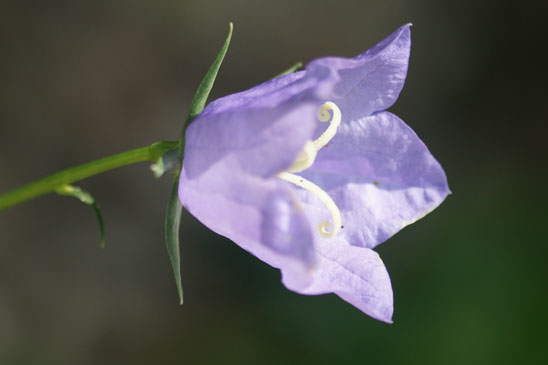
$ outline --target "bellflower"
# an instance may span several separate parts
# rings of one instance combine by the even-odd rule
[[[405,25],[369,50],[353,58],[328,57],[311,61],[304,70],[279,77],[245,91],[227,96],[210,103],[188,128],[179,188],[180,201],[195,217],[212,230],[230,239],[265,262],[281,270],[283,283],[289,289],[302,294],[334,293],[374,318],[391,323],[393,308],[392,288],[385,266],[373,248],[407,225],[422,217],[441,203],[449,192],[444,171],[419,138],[400,118],[385,110],[395,102],[403,86],[407,71],[410,48],[410,25]]]

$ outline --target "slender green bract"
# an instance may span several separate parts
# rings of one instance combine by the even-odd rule
[[[167,208],[165,224],[165,231],[166,247],[170,260],[174,274],[178,293],[181,305],[183,302],[183,293],[181,277],[180,261],[180,249],[179,234],[182,206],[178,197],[178,186],[179,182],[180,166],[178,167],[172,186]],[[186,129],[193,119],[203,111],[223,60],[227,52],[232,35],[233,28],[233,24],[230,23],[227,37],[217,56],[208,70],[201,82],[193,98],[189,111],[183,127],[180,139],[180,157],[179,161],[181,161],[184,149],[184,138]]]
[[[144,147],[124,152],[75,167],[64,170],[4,194],[0,195],[0,211],[10,207],[51,192],[55,192],[58,188],[95,175],[120,167],[140,162],[149,161],[156,162],[164,153],[178,147],[178,142],[163,141]]]
[[[302,62],[298,62],[296,63],[287,69],[282,72],[278,74],[273,78],[275,78],[293,73],[294,72],[301,68],[303,65],[303,63]]]
[[[181,265],[179,235],[180,225],[181,221],[182,207],[178,197],[178,189],[179,171],[174,175],[174,180],[171,189],[166,211],[165,230],[165,235],[166,247],[174,275],[180,304],[183,305],[183,294],[181,274]]]
[[[184,137],[186,129],[195,117],[201,113],[205,106],[209,95],[211,91],[223,60],[228,50],[232,35],[233,27],[233,23],[229,23],[229,31],[226,39],[217,56],[202,80],[194,96],[180,137],[181,145],[184,146]]]
[[[84,204],[90,206],[93,210],[95,214],[99,225],[100,233],[100,237],[101,247],[105,246],[104,222],[100,211],[98,206],[93,197],[90,193],[78,187],[70,185],[65,185],[56,189],[56,193],[60,195],[69,196],[76,198]]]

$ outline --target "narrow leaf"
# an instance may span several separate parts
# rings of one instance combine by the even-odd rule
[[[229,25],[229,31],[226,39],[217,56],[202,80],[193,98],[187,118],[185,122],[181,137],[182,142],[184,139],[184,134],[188,126],[197,115],[203,110],[216,78],[221,65],[226,54],[232,37],[233,26],[232,21]]]
[[[289,68],[280,73],[273,78],[275,78],[283,76],[294,72],[301,68],[303,65],[303,63],[301,62],[297,62],[297,63],[293,65]]]
[[[66,196],[70,196],[79,199],[83,203],[91,207],[95,214],[99,225],[100,233],[100,237],[101,247],[105,247],[104,222],[99,208],[94,199],[90,193],[78,187],[70,185],[64,185],[56,189],[56,193],[60,195]]]
[[[178,197],[178,193],[179,173],[176,173],[174,179],[169,198],[167,207],[165,225],[165,236],[166,246],[168,254],[174,275],[179,298],[181,306],[183,303],[183,294],[180,264],[181,263],[180,256],[179,233],[182,210],[182,206]]]

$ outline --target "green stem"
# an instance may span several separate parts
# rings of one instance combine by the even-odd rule
[[[143,147],[124,152],[94,161],[78,166],[61,171],[1,195],[0,196],[0,211],[23,202],[54,191],[59,187],[68,184],[120,167],[140,162],[148,161],[155,162],[166,152],[178,147],[179,142],[163,141]]]

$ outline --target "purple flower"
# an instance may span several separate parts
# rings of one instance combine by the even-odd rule
[[[395,102],[403,86],[407,71],[410,48],[410,25],[405,25],[368,51],[353,58],[328,57],[314,60],[302,71],[279,77],[248,90],[221,98],[209,104],[188,128],[179,191],[181,202],[197,219],[214,231],[229,238],[265,262],[281,270],[283,284],[291,290],[304,294],[334,293],[376,319],[391,323],[393,308],[393,298],[390,280],[383,262],[372,249],[406,226],[422,217],[441,203],[449,192],[444,171],[415,133],[400,118],[384,110]]]

